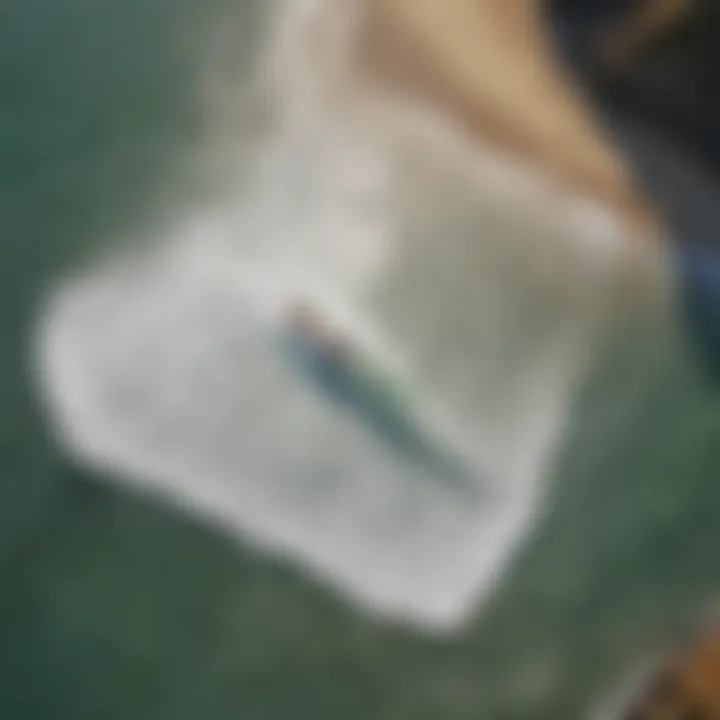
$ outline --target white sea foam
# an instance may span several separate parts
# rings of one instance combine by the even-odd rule
[[[296,0],[282,5],[269,63],[262,66],[275,90],[273,131],[268,133],[246,191],[230,203],[182,214],[140,259],[104,264],[80,277],[61,279],[45,306],[38,329],[38,373],[54,428],[76,458],[204,518],[256,548],[284,556],[362,608],[432,628],[456,628],[489,595],[543,504],[544,483],[563,433],[576,386],[600,326],[607,267],[583,249],[569,254],[567,239],[591,235],[596,222],[572,215],[577,207],[493,154],[482,154],[431,116],[387,106],[385,111],[436,156],[467,173],[453,180],[432,171],[416,175],[393,156],[393,132],[380,137],[377,123],[364,121],[331,91],[340,84],[350,98],[346,50],[353,17],[338,10],[349,3]],[[328,403],[286,364],[273,345],[277,319],[290,298],[309,295],[365,347],[373,346],[384,363],[411,377],[439,441],[462,448],[479,477],[496,489],[491,501],[470,502],[428,472],[418,471],[368,433],[362,423]],[[304,42],[319,22],[333,28],[326,43]],[[608,227],[595,233],[610,240],[617,232]]]

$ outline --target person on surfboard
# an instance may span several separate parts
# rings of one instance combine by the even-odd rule
[[[413,403],[402,391],[399,383],[370,360],[336,328],[332,327],[312,304],[304,301],[296,301],[291,304],[285,318],[286,348],[293,360],[325,395],[363,421],[364,425],[383,441],[421,467],[437,472],[444,479],[475,493],[480,487],[474,473],[438,445],[421,426],[421,419],[412,412]]]

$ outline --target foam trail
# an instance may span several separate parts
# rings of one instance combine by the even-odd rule
[[[81,461],[113,470],[114,475],[243,537],[254,547],[286,556],[361,607],[430,628],[456,628],[491,590],[540,507],[544,479],[562,433],[575,386],[600,323],[605,272],[583,252],[567,261],[566,244],[553,253],[553,240],[578,234],[567,212],[543,212],[544,199],[518,223],[512,208],[497,206],[498,164],[472,150],[483,177],[464,180],[466,202],[459,201],[456,184],[432,170],[426,184],[396,163],[390,141],[362,131],[356,112],[339,113],[334,87],[352,96],[346,63],[353,5],[345,1],[283,3],[271,58],[276,118],[250,193],[228,205],[180,219],[156,244],[157,250],[131,262],[104,264],[83,276],[62,279],[44,309],[37,331],[37,370],[49,414],[60,438]],[[470,502],[442,485],[429,467],[424,474],[384,447],[353,417],[328,403],[276,353],[273,337],[289,297],[309,296],[384,364],[409,381],[438,442],[461,455],[494,490],[492,501]],[[429,122],[424,130],[445,156],[460,142]],[[331,27],[327,43],[304,42],[318,24]],[[504,178],[514,192],[522,183]]]

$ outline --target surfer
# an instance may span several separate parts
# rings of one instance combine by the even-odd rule
[[[422,420],[413,410],[413,402],[402,392],[399,382],[368,358],[336,328],[330,325],[314,306],[304,301],[295,301],[288,309],[285,320],[286,349],[294,361],[324,394],[360,419],[365,427],[398,452],[419,466],[437,473],[445,480],[471,491],[480,489],[476,477],[461,461],[455,459],[421,428]]]
[[[286,328],[295,350],[294,355],[301,360],[306,370],[311,372],[314,378],[329,391],[338,396],[345,396],[350,388],[349,380],[353,377],[352,363],[353,353],[349,343],[338,331],[331,327],[309,303],[298,301],[292,304],[286,316]]]

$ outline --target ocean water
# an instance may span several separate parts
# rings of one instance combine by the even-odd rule
[[[3,527],[3,668],[0,702],[7,717],[379,717],[582,717],[634,667],[713,601],[718,412],[666,305],[622,277],[612,231],[598,230],[597,246],[569,254],[575,236],[588,237],[589,221],[523,204],[524,213],[510,213],[488,189],[499,181],[492,158],[483,158],[460,179],[436,159],[399,162],[383,141],[326,112],[308,64],[280,62],[264,76],[270,20],[286,16],[290,52],[298,17],[251,3],[174,1],[113,5],[86,2],[30,3],[4,10],[2,61],[7,111],[1,122],[5,355]],[[399,373],[410,378],[440,440],[458,447],[494,491],[492,503],[468,503],[444,488],[440,478],[421,478],[316,396],[267,349],[279,307],[297,292],[308,293]],[[416,132],[436,139],[442,159],[452,151],[434,126]],[[276,92],[258,99],[258,76]]]

